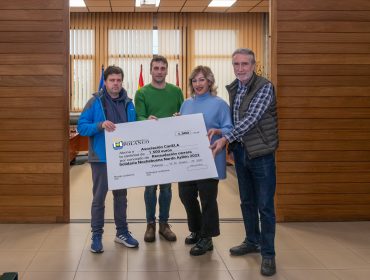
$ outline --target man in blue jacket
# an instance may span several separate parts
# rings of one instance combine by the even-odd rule
[[[104,72],[104,87],[98,92],[93,94],[93,97],[88,101],[83,110],[79,119],[77,129],[81,136],[89,136],[89,153],[88,158],[92,168],[93,190],[93,199],[91,209],[91,220],[92,236],[91,251],[95,253],[103,253],[102,238],[104,223],[105,200],[108,189],[107,170],[104,131],[111,132],[115,130],[115,124],[136,121],[136,113],[131,99],[127,97],[127,92],[122,88],[123,76],[123,71],[120,67],[114,66],[109,66]],[[114,218],[117,231],[115,241],[129,247],[138,247],[139,243],[131,234],[128,230],[127,219],[127,189],[113,190],[114,204]]]

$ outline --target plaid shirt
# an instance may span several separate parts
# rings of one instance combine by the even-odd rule
[[[239,109],[242,101],[247,91],[247,87],[241,84],[240,80],[239,83],[236,95],[233,106],[233,117],[234,129],[228,133],[224,135],[228,142],[238,141],[242,142],[242,138],[249,130],[253,128],[260,119],[267,109],[272,102],[274,97],[272,84],[270,83],[265,84],[256,94],[251,101],[243,119],[239,120]]]

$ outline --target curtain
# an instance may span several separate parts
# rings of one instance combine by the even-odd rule
[[[143,75],[144,83],[150,83],[150,61],[153,55],[153,15],[150,13],[133,13],[129,14],[113,13],[113,24],[108,26],[108,64],[118,66],[122,68],[125,76],[124,81],[124,87],[127,91],[129,96],[133,99],[138,87],[138,83],[140,71],[140,65],[143,65]]]
[[[94,91],[94,84],[93,82],[95,50],[94,45],[94,40],[95,34],[93,29],[80,29],[78,30],[70,30],[70,69],[71,77],[70,90],[71,94],[70,103],[70,107],[72,111],[76,111],[81,110],[92,92]]]
[[[124,86],[128,93],[132,98],[137,88],[140,69],[140,64],[143,64],[143,73],[145,82],[149,82],[149,63],[152,57],[152,38],[153,16],[151,13],[71,13],[70,25],[71,33],[70,63],[71,67],[71,98],[70,111],[81,111],[93,92],[97,91],[101,73],[101,66],[116,65],[121,67],[124,72]]]
[[[235,80],[231,60],[231,55],[235,49],[242,47],[250,48],[255,52],[257,67],[259,74],[267,76],[267,70],[265,63],[267,50],[266,39],[267,38],[265,17],[263,13],[240,13],[224,14],[208,13],[202,14],[196,13],[186,14],[188,17],[188,21],[187,61],[187,71],[189,75],[191,70],[198,65],[205,65],[211,68],[215,76],[219,96],[228,102],[228,95],[224,86]]]
[[[155,26],[158,30],[158,53],[166,57],[168,61],[169,65],[168,72],[168,78],[167,80],[171,83],[176,84],[177,78],[178,76],[179,86],[183,91],[186,90],[184,83],[186,83],[186,76],[183,75],[186,74],[184,67],[186,65],[185,58],[185,54],[186,46],[184,45],[186,33],[184,22],[184,18],[182,14],[174,13],[160,13],[156,15],[156,26]],[[176,65],[178,68],[178,72],[176,72]]]
[[[209,66],[215,75],[219,96],[228,102],[225,85],[234,80],[234,76],[231,61],[231,54],[236,48],[245,47],[253,49],[256,55],[257,73],[268,77],[267,58],[268,26],[266,13],[233,13],[229,14],[215,13],[77,13],[71,13],[70,27],[71,31],[71,102],[70,107],[72,111],[81,111],[83,107],[93,92],[97,90],[100,78],[101,66],[114,64],[123,68],[124,72],[124,86],[128,92],[129,96],[133,97],[137,89],[141,63],[143,67],[143,75],[145,84],[151,81],[149,65],[153,54],[159,54],[164,56],[168,59],[169,65],[167,81],[176,84],[176,65],[178,65],[179,85],[185,94],[189,97],[187,81],[189,75],[194,67],[201,64]]]

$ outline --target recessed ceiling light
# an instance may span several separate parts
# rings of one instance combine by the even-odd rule
[[[69,6],[72,7],[86,7],[86,5],[84,1],[85,0],[69,0]]]
[[[158,7],[160,2],[160,0],[135,0],[135,5],[136,7],[145,6],[153,6]]]
[[[212,7],[230,7],[237,1],[235,0],[212,0],[210,4],[207,6]]]

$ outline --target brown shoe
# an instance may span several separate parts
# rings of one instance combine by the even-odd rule
[[[145,231],[144,237],[144,241],[147,242],[153,242],[155,241],[155,237],[156,225],[155,223],[148,223],[147,226],[146,233]]]
[[[170,229],[170,225],[167,223],[159,223],[159,234],[164,237],[167,241],[176,241],[177,238],[176,237],[175,233]]]

